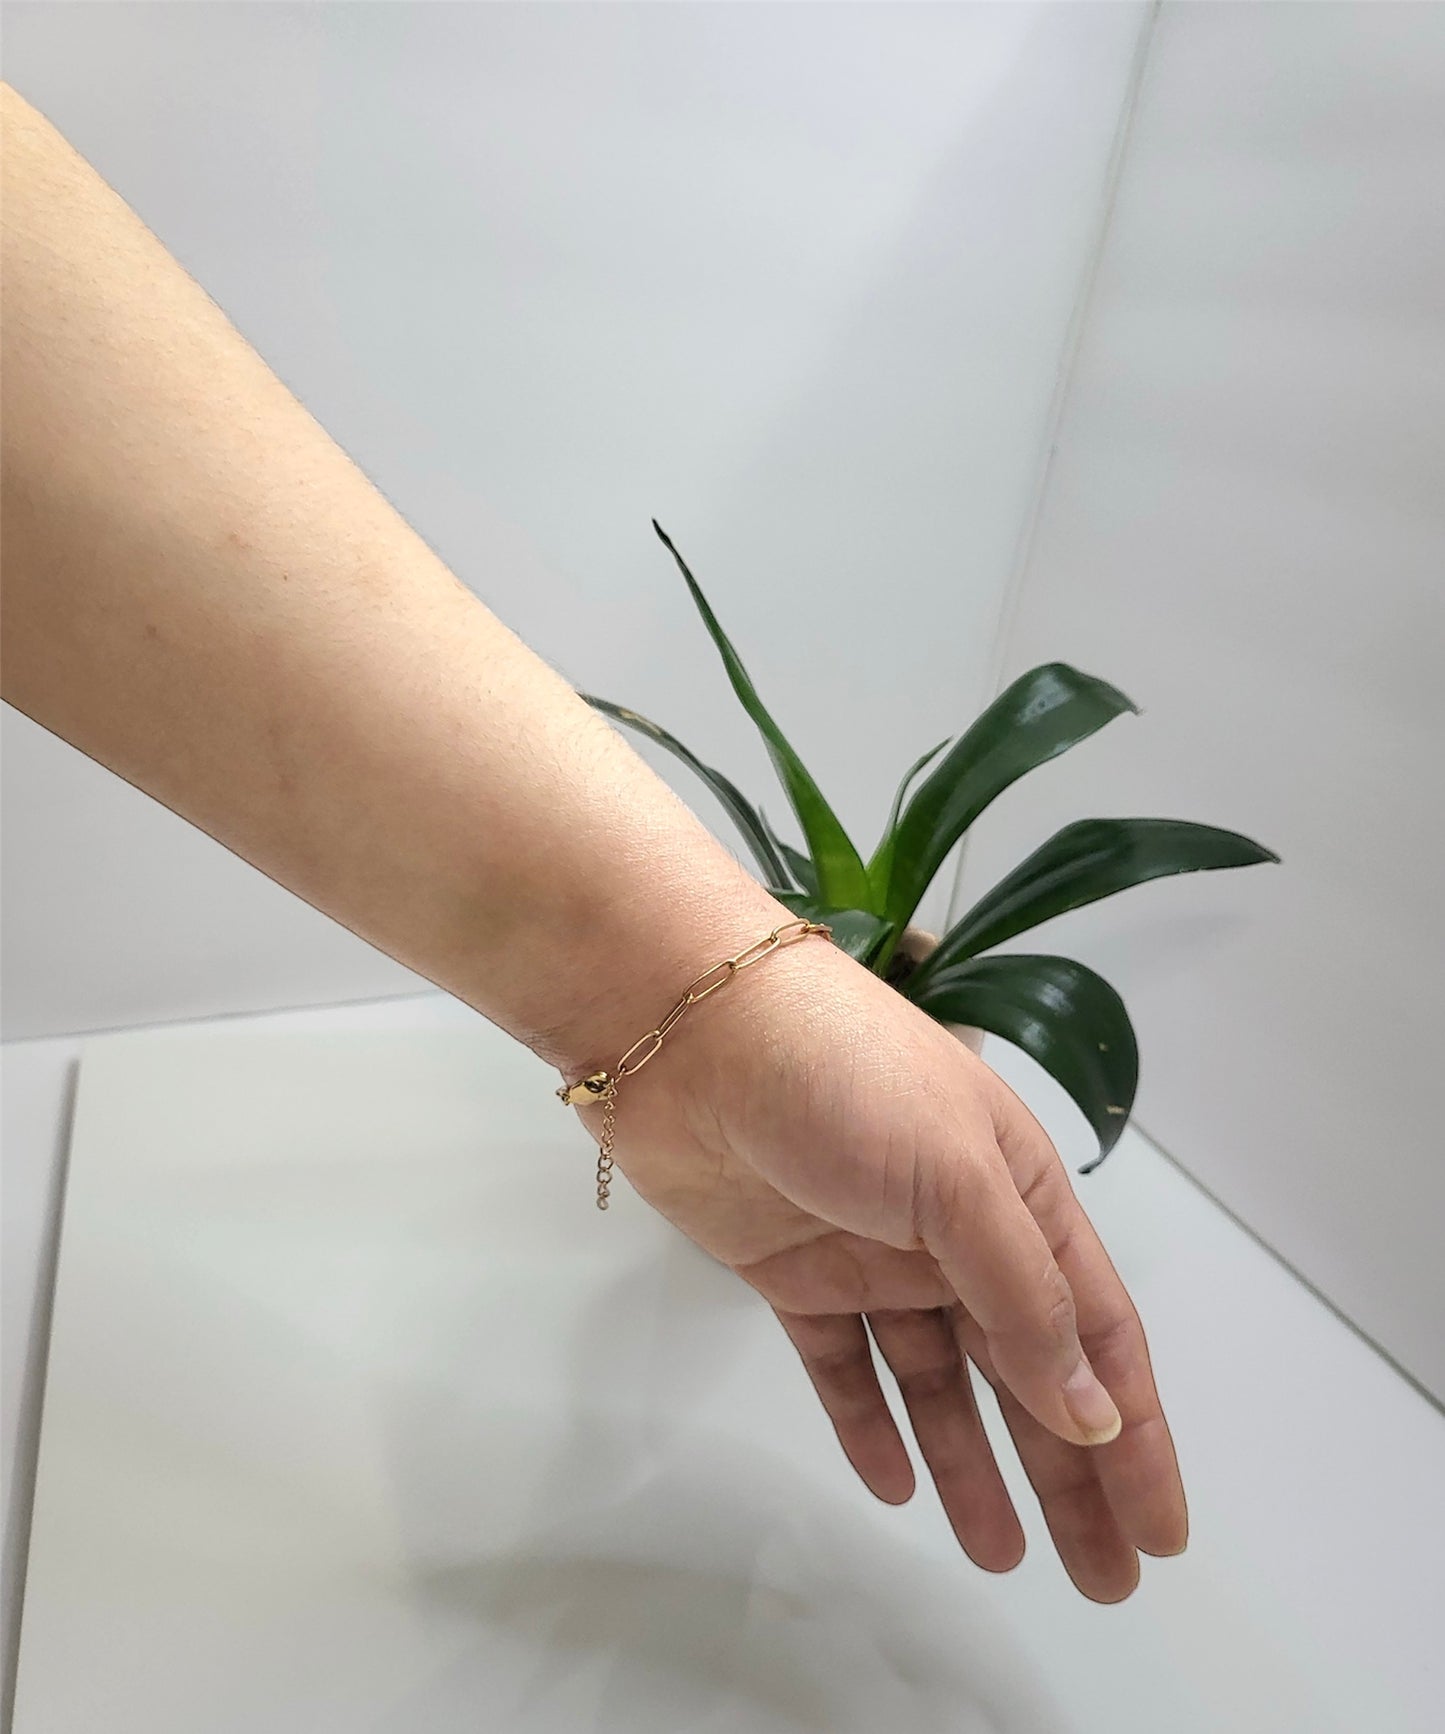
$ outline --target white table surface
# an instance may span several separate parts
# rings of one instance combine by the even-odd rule
[[[6,1706],[11,1697],[55,1259],[72,1103],[80,1058],[91,1036],[64,1036],[0,1043],[0,1477],[4,1484],[3,1564],[0,1577],[0,1682]],[[420,995],[167,1024],[166,1034],[199,1035],[227,1029],[305,1033],[353,1030],[470,1027],[480,1022],[475,1013],[446,995],[429,991]]]
[[[1438,1728],[1445,1579],[1445,1419],[1141,1138],[1131,1134],[1084,1195],[1144,1314],[1191,1491],[1194,1539],[1184,1559],[1150,1563],[1131,1603],[1101,1610],[1072,1593],[1029,1510],[1030,1557],[1005,1579],[986,1578],[957,1553],[930,1492],[899,1513],[876,1505],[851,1479],[788,1348],[758,1302],[623,1192],[607,1220],[590,1210],[586,1153],[534,1059],[460,1008],[432,999],[97,1040],[88,1049],[62,1254],[15,1734],[204,1734],[502,1729],[650,1734],[687,1730],[1068,1734],[1217,1731],[1406,1734]],[[15,1412],[14,1349],[27,1338],[25,1244],[37,1245],[69,1044],[27,1043],[6,1053],[6,1449]]]

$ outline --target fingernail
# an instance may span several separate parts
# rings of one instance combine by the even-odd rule
[[[1062,1387],[1066,1407],[1074,1420],[1087,1436],[1089,1444],[1103,1444],[1117,1437],[1122,1427],[1121,1417],[1113,1401],[1085,1359],[1081,1361]]]

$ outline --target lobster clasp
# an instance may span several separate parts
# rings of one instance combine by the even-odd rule
[[[566,1106],[584,1106],[599,1100],[605,1095],[612,1082],[610,1074],[602,1069],[570,1085],[564,1084],[557,1089],[556,1094]]]

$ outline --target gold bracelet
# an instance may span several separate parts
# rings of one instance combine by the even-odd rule
[[[636,1041],[610,1070],[600,1069],[571,1084],[563,1083],[555,1093],[566,1106],[582,1106],[602,1102],[604,1109],[596,1177],[598,1210],[608,1209],[615,1136],[617,1086],[621,1079],[640,1070],[659,1050],[670,1031],[688,1009],[731,981],[740,970],[750,967],[780,947],[816,933],[831,938],[830,927],[801,918],[775,928],[769,935],[699,974],[659,1024]]]

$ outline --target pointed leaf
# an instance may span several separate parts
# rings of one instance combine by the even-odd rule
[[[1041,1065],[1061,1084],[1085,1115],[1099,1140],[1099,1156],[1080,1171],[1088,1172],[1109,1153],[1126,1126],[1138,1085],[1138,1056],[1135,1035],[1121,997],[1101,976],[1072,960],[1049,955],[1009,954],[978,958],[956,966],[916,988],[916,975],[905,984],[906,995],[938,1021],[971,1025],[1015,1043]]]
[[[1113,686],[1060,662],[1036,667],[1011,684],[954,745],[909,801],[898,824],[885,913],[900,926],[908,920],[954,844],[998,794],[1027,772],[1068,749],[1135,705]]]
[[[759,805],[759,818],[771,841],[790,871],[791,877],[804,892],[816,897],[818,893],[817,875],[810,857],[785,842],[778,834],[767,818],[765,810]]]
[[[1058,915],[1157,877],[1279,861],[1274,853],[1239,833],[1186,821],[1150,818],[1088,819],[1065,826],[1015,868],[960,919],[916,973],[922,981]]]
[[[904,799],[915,778],[948,743],[948,736],[932,749],[920,756],[905,773],[897,788],[885,829],[868,867],[869,880],[874,892],[874,901],[877,907],[885,908],[898,822]]]
[[[616,721],[624,724],[664,747],[692,769],[711,789],[734,820],[763,872],[765,882],[770,886],[786,886],[791,883],[787,867],[772,842],[758,812],[727,777],[703,763],[674,736],[654,722],[636,712],[590,694],[578,693],[589,705]]]
[[[823,895],[838,907],[868,907],[870,900],[869,878],[855,847],[813,779],[761,701],[737,653],[723,631],[692,573],[661,526],[653,519],[653,528],[673,557],[723,661],[735,693],[761,733],[803,831]]]

